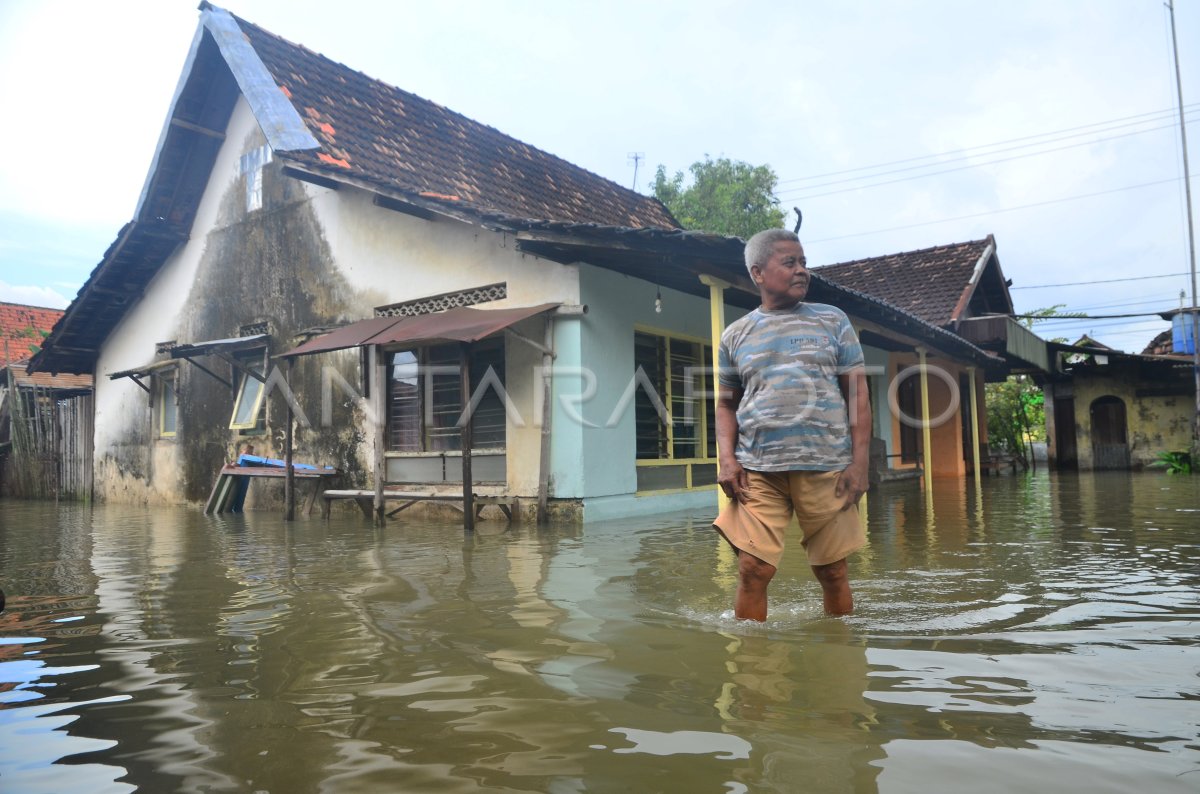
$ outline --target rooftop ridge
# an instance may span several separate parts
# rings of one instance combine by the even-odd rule
[[[810,269],[817,270],[855,264],[864,262],[880,260],[903,256],[912,256],[940,251],[946,251],[959,248],[975,246],[985,246],[995,241],[991,234],[986,237],[980,239],[930,246],[925,248],[901,251],[839,262],[815,266]]]
[[[413,104],[422,105],[444,115],[446,121],[459,126],[496,151],[510,150],[518,157],[522,157],[545,170],[547,166],[594,180],[594,187],[598,189],[601,185],[629,207],[624,212],[633,215],[643,215],[652,207],[678,229],[680,223],[658,198],[639,192],[533,144],[526,142],[491,125],[470,117],[445,105],[366,73],[320,52],[275,33],[230,12],[226,12],[243,30],[256,50],[254,37],[258,36],[317,60],[327,67],[354,78],[397,100],[399,104]],[[277,84],[284,85],[273,67],[269,55],[263,59]],[[374,174],[362,174],[362,178],[377,181]],[[487,206],[475,206],[475,211],[488,211]],[[305,110],[292,100],[303,117]],[[403,185],[392,185],[398,189],[405,190]],[[322,150],[329,149],[323,142]]]

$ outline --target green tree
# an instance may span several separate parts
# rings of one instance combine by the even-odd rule
[[[1029,468],[1031,457],[1029,444],[1046,440],[1045,425],[1044,394],[1030,376],[1026,375],[1009,376],[1004,382],[986,384],[985,392],[989,446],[994,449],[1002,449],[1015,457],[1023,468]]]
[[[658,165],[653,186],[654,196],[663,202],[684,228],[747,238],[764,229],[782,226],[785,215],[774,195],[778,177],[768,165],[753,166],[747,163],[726,158],[711,159],[706,155],[705,159],[690,165],[691,183],[685,186],[685,174],[680,170],[669,178],[664,165]]]
[[[1030,443],[1046,441],[1044,393],[1029,375],[1014,375],[999,383],[986,384],[985,391],[988,435],[991,446],[1003,449],[1014,456],[1026,469],[1030,464]],[[1082,313],[1062,311],[1066,304],[1057,304],[1050,307],[1032,310],[1020,321],[1028,328],[1033,329],[1034,324],[1043,320],[1066,317],[1083,317]],[[1065,342],[1065,338],[1057,338],[1050,341]]]

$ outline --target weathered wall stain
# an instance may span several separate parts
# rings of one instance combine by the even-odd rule
[[[222,198],[218,222],[203,241],[204,251],[183,314],[179,319],[177,340],[195,342],[237,336],[242,325],[267,321],[271,335],[270,354],[274,356],[292,347],[299,331],[364,315],[363,301],[335,266],[325,235],[303,185],[283,175],[276,161],[263,170],[263,209],[246,211],[244,177],[234,180]],[[207,499],[218,468],[249,444],[257,455],[283,456],[286,404],[281,394],[273,393],[267,401],[267,433],[255,434],[228,429],[236,393],[195,366],[185,365],[180,369],[179,431],[176,440],[180,475],[179,496],[194,503]],[[321,368],[333,365],[350,384],[360,384],[361,376],[356,358],[343,356],[301,360],[291,371],[292,388],[314,427],[296,432],[295,459],[336,466],[347,473],[347,481],[358,485],[365,481],[363,435],[344,409],[331,427],[320,427]],[[276,500],[281,489],[255,485],[249,503]],[[226,377],[230,368],[213,356],[201,363]],[[263,143],[259,132],[245,142],[245,152]]]
[[[1094,375],[1076,374],[1073,380],[1076,443],[1079,469],[1090,470],[1095,466],[1091,420],[1091,409],[1096,400],[1105,397],[1116,397],[1124,403],[1126,411],[1126,433],[1131,468],[1141,468],[1155,461],[1159,451],[1187,449],[1190,443],[1192,408],[1185,397],[1139,395],[1139,391],[1160,389],[1165,385],[1162,380],[1143,377],[1135,366],[1113,364],[1107,373]]]

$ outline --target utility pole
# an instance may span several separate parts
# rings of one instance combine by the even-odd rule
[[[1193,424],[1192,457],[1194,461],[1200,460],[1200,302],[1197,295],[1197,277],[1194,228],[1185,122],[1173,0],[1167,0],[1166,4],[1170,14],[1171,32],[1177,92],[1177,96],[1182,152],[1183,172],[1189,247],[1192,304],[1189,310],[1192,326],[1193,354],[1193,368],[1195,391],[1195,414]]]
[[[629,159],[634,164],[634,170],[633,183],[631,189],[636,190],[638,170],[639,163],[644,157],[644,153],[640,152],[631,152],[627,154]]]

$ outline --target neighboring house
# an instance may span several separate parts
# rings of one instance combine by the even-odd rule
[[[4,302],[0,302],[0,368],[11,362],[27,359],[40,349],[44,338],[63,315],[63,310]]]
[[[64,314],[62,310],[0,302],[0,494],[8,496],[36,496],[65,495],[85,497],[90,493],[91,435],[91,375],[52,375],[27,372],[27,360],[41,347],[44,337]]]
[[[984,381],[1001,380],[1013,372],[1044,373],[1048,366],[1044,343],[1013,318],[1013,303],[997,257],[995,239],[990,235],[985,239],[934,247],[815,268],[813,272],[839,285],[867,292],[933,325],[994,354],[999,360],[984,366],[966,359],[931,353],[925,358],[934,376],[929,390],[930,416],[950,418],[931,430],[932,460],[928,467],[934,475],[961,475],[974,468],[970,414],[955,407],[973,395],[980,415],[980,442],[986,446]],[[872,377],[875,392],[882,396],[891,385],[900,404],[915,405],[920,396],[914,379],[896,380],[921,360],[918,352],[891,349],[869,329],[862,331],[863,342],[881,350],[892,350],[888,356],[868,355],[868,364],[877,366],[879,374]],[[903,423],[882,399],[876,399],[876,435],[885,439],[890,455],[898,455],[901,466],[918,460],[925,442],[919,429]]]
[[[258,456],[284,456],[289,412],[295,415],[294,459],[339,468],[348,486],[367,488],[384,481],[452,490],[462,482],[462,434],[456,426],[465,401],[471,405],[472,480],[478,493],[534,499],[544,494],[560,509],[589,520],[715,504],[716,457],[711,365],[713,345],[725,324],[758,304],[737,238],[683,231],[662,204],[397,88],[380,83],[206,4],[134,218],[119,234],[33,362],[43,372],[96,373],[95,488],[97,498],[136,502],[203,503],[222,464],[250,446]],[[876,296],[817,275],[809,296],[844,308],[862,334],[868,358],[890,373],[922,355],[959,373],[1004,370],[1006,362],[953,332]],[[883,376],[875,381],[877,433],[894,437]],[[248,505],[278,504],[280,488],[253,490]],[[913,417],[922,415],[911,385],[896,399]],[[961,442],[957,461],[933,466],[934,473],[962,473]],[[940,421],[960,426],[967,415],[956,407]]]
[[[1086,335],[1071,345],[1048,343],[1053,368],[1044,387],[1048,450],[1049,461],[1058,467],[1091,470],[1140,468],[1154,462],[1160,452],[1190,450],[1195,409],[1195,384],[1191,355],[1174,353],[1170,330],[1153,338],[1142,354],[1124,353],[1096,342]]]

